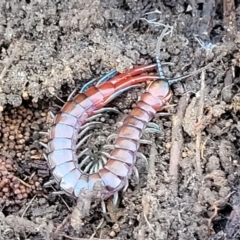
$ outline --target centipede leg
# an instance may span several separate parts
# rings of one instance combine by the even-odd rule
[[[99,118],[103,116],[103,114],[96,114],[86,119],[86,123],[87,122],[91,121],[97,118]],[[86,124],[85,123],[85,125],[86,125]]]
[[[117,114],[118,114],[122,113],[118,110],[114,108],[108,107],[104,108],[102,108],[98,110],[96,110],[92,113],[96,114],[104,112],[113,112]]]
[[[53,192],[52,193],[52,194],[57,195],[66,195],[66,192],[62,191],[55,191]]]
[[[44,187],[48,187],[52,185],[56,184],[56,183],[55,179],[52,179],[50,180],[44,184]]]
[[[87,153],[87,152],[91,149],[87,148],[85,149],[78,154],[77,157],[79,159]]]
[[[48,157],[47,156],[44,152],[43,155],[43,156],[46,161],[48,161]]]
[[[100,79],[98,81],[96,85],[97,86],[98,86],[102,83],[106,82],[107,81],[116,75],[117,75],[118,72],[115,70],[114,70],[110,72],[105,75]],[[97,79],[94,79],[90,81],[83,85],[79,92],[82,93],[86,91],[96,80],[97,82]]]
[[[144,139],[140,139],[139,143],[141,144],[145,144],[150,145],[152,144],[152,141]]]
[[[160,129],[159,125],[153,122],[150,122],[146,124],[148,125],[146,126],[151,127],[157,129],[160,131]]]
[[[103,149],[108,149],[113,150],[114,149],[114,145],[106,144],[108,145],[105,145],[104,144]]]
[[[119,136],[116,134],[112,134],[107,138],[106,142],[108,143],[112,140],[117,138]]]
[[[49,112],[50,116],[53,120],[55,118],[55,114],[50,111]],[[64,101],[64,103],[65,103],[65,102]]]
[[[109,153],[101,151],[103,152],[100,153],[108,158],[112,157],[111,156]]]
[[[123,189],[122,191],[124,192],[122,193],[126,192],[126,191],[129,186],[129,181],[127,179],[126,184]]]
[[[87,166],[84,168],[83,172],[87,173],[89,171],[93,164],[92,160],[91,162],[89,162]]]
[[[144,160],[146,164],[147,165],[148,165],[148,161],[146,157],[143,153],[139,152],[138,153],[137,151],[136,156]]]
[[[84,136],[87,131],[89,131],[89,130],[94,128],[94,125],[91,125],[87,127],[82,130],[78,135],[78,139],[79,139],[83,136]]]
[[[82,168],[85,163],[86,165],[86,163],[90,158],[91,157],[87,155],[81,162],[79,165],[79,168]]]
[[[48,149],[48,145],[46,143],[40,142],[39,143],[40,145],[47,149]]]
[[[107,158],[105,158],[105,157],[101,155],[102,162],[105,164],[107,163]]]
[[[117,91],[104,101],[104,104],[106,104],[110,102],[114,99],[120,95],[124,92],[130,89],[134,88],[138,86],[140,86],[140,84],[136,84],[136,85],[129,86],[120,90]]]
[[[105,216],[107,216],[106,205],[104,201],[101,201],[102,211]]]
[[[88,135],[84,137],[84,138],[79,141],[76,147],[77,149],[86,141],[94,134],[88,134]]]
[[[160,130],[152,127],[147,127],[144,129],[144,133],[160,133]]]
[[[121,112],[114,108],[106,107],[107,108],[102,108],[93,112],[94,115],[93,115],[85,120],[88,122],[91,121],[97,118],[102,117],[104,112],[113,112],[117,114],[121,114]]]
[[[161,130],[160,129],[159,125],[155,123],[151,122],[150,122],[146,125],[148,126],[144,129],[144,133],[160,133]]]
[[[112,71],[108,73],[97,82],[96,86],[98,86],[102,83],[107,81],[118,74],[119,73],[115,70],[112,70]]]
[[[80,128],[79,130],[81,131],[82,130],[90,126],[90,125],[94,125],[95,126],[97,124],[102,124],[102,122],[96,121],[92,121],[94,122],[90,122],[85,124],[81,127]]]
[[[116,209],[117,209],[119,197],[119,193],[117,192],[115,192],[113,196],[113,208]]]
[[[45,136],[49,136],[49,133],[47,132],[39,132],[39,134]]]
[[[139,175],[138,169],[134,166],[133,169],[134,173],[136,177],[136,183],[138,186],[139,183],[139,178],[140,180]]]

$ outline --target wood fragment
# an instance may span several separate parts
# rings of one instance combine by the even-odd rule
[[[183,139],[182,132],[182,123],[184,115],[186,110],[190,95],[188,94],[184,94],[180,99],[179,101],[178,108],[176,115],[173,115],[172,120],[172,145],[170,153],[170,158],[169,175],[171,176],[172,180],[172,189],[174,193],[177,193],[178,183],[178,176],[179,164],[182,154]]]
[[[198,128],[200,129],[196,132],[196,154],[195,167],[197,175],[201,178],[202,178],[202,174],[201,159],[201,138],[202,128]],[[205,81],[205,73],[203,70],[201,77],[201,87],[199,101],[199,106],[197,112],[197,117],[198,123],[204,122],[203,121],[203,117],[204,99]]]

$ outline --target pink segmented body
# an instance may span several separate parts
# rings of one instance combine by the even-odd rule
[[[150,83],[150,84],[142,95],[140,101],[137,102],[137,106],[133,109],[127,118],[123,122],[123,124],[118,133],[118,136],[116,140],[114,145],[114,149],[110,155],[111,155],[103,169],[99,170],[95,175],[95,179],[98,181],[102,181],[107,190],[106,197],[113,194],[118,191],[124,187],[128,179],[131,175],[136,160],[136,156],[139,146],[139,142],[143,132],[149,121],[153,118],[157,111],[160,111],[171,98],[172,96],[172,92],[169,85],[167,81],[161,80],[157,80]]]
[[[112,160],[109,160],[107,164],[99,173],[87,174],[82,171],[79,167],[76,152],[76,145],[78,138],[79,128],[85,123],[87,118],[94,114],[94,111],[103,107],[111,100],[111,96],[118,91],[132,85],[150,80],[154,80],[159,79],[159,76],[143,75],[139,75],[155,68],[156,64],[152,65],[139,67],[118,75],[107,82],[103,83],[97,87],[91,87],[86,92],[77,94],[73,99],[66,102],[59,114],[57,114],[49,131],[48,153],[47,160],[50,168],[55,179],[59,184],[61,189],[65,191],[66,193],[75,197],[79,196],[81,190],[86,189],[91,191],[96,184],[102,186],[104,190],[102,196],[103,199],[107,198],[124,185],[125,179],[130,173],[124,170],[125,163],[118,160],[115,161],[115,164],[123,163],[121,169],[116,169],[113,163],[111,171],[108,169]],[[112,180],[114,180],[113,186],[109,186]],[[117,188],[116,186],[116,181],[120,182]]]

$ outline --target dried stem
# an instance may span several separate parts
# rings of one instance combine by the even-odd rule
[[[170,159],[169,174],[172,178],[173,180],[172,184],[173,192],[177,194],[178,182],[178,177],[179,163],[181,158],[182,152],[183,141],[182,130],[182,121],[186,110],[190,95],[186,94],[181,97],[179,101],[177,113],[172,118],[172,145],[170,155]]]
[[[197,175],[202,178],[201,158],[201,135],[202,131],[200,127],[196,134],[196,167],[195,165]],[[203,70],[201,77],[201,86],[199,103],[199,107],[197,111],[197,117],[198,123],[201,123],[203,120],[204,99],[205,81],[205,73]]]

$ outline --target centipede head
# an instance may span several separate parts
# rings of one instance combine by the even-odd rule
[[[146,90],[154,96],[160,99],[165,99],[171,92],[170,86],[168,82],[169,81],[163,80],[156,80],[149,84]]]

